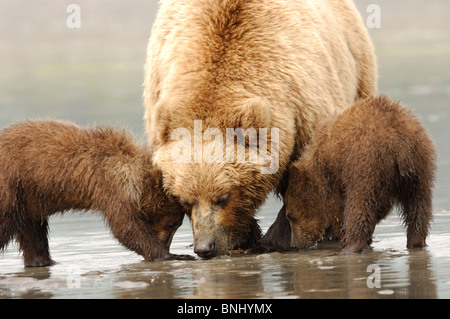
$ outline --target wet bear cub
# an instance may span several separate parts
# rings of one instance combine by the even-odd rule
[[[342,254],[360,252],[371,244],[373,233],[376,225],[385,218],[396,204],[401,208],[401,215],[407,228],[407,248],[426,247],[426,239],[432,217],[432,190],[436,167],[435,161],[436,153],[434,145],[424,127],[406,108],[397,103],[392,103],[386,95],[359,101],[353,106],[341,113],[319,124],[310,142],[299,160],[291,164],[289,171],[289,183],[285,196],[286,216],[291,228],[291,245],[301,249],[314,245],[316,241],[327,233],[334,233],[342,244]]]
[[[162,186],[162,173],[152,166],[150,150],[135,143],[131,137],[123,131],[110,128],[81,128],[69,122],[49,120],[37,120],[18,123],[0,131],[0,250],[3,250],[10,241],[15,238],[22,252],[25,266],[48,266],[54,264],[49,254],[48,237],[48,216],[57,213],[62,213],[71,209],[101,211],[114,236],[124,246],[142,256],[149,261],[162,259],[187,258],[189,256],[176,256],[169,253],[169,247],[176,229],[181,225],[184,214],[178,203],[164,193]]]

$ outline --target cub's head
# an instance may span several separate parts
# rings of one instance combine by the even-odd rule
[[[286,215],[291,227],[291,247],[299,249],[305,249],[315,245],[317,240],[323,236],[327,225],[325,212],[323,210],[322,199],[318,188],[315,182],[314,178],[308,170],[299,160],[290,165],[289,170],[289,181],[284,200],[286,207]]]
[[[158,243],[155,247],[154,259],[167,259],[175,256],[169,254],[169,249],[174,235],[176,231],[182,224],[185,214],[181,206],[173,196],[167,195],[164,191],[162,181],[162,172],[158,169],[153,168],[145,172],[144,182],[142,188],[139,211],[149,228],[149,232]]]

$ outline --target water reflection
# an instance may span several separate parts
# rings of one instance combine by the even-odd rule
[[[0,280],[0,296],[4,295],[5,296],[19,298],[49,298],[53,296],[52,291],[62,285],[61,279],[50,279],[51,275],[50,268],[46,267],[41,268],[27,268],[22,272],[11,274],[14,276]],[[3,289],[4,293],[1,293]]]
[[[61,298],[72,297],[95,298],[99,296],[103,298],[445,298],[450,296],[450,267],[448,243],[450,239],[447,233],[432,229],[427,248],[422,250],[409,250],[405,248],[406,240],[405,233],[398,221],[398,216],[392,216],[378,227],[374,236],[373,249],[360,254],[345,256],[335,255],[339,250],[339,243],[321,243],[315,249],[299,252],[275,253],[256,255],[244,255],[224,256],[208,260],[147,262],[123,249],[112,239],[102,238],[109,235],[99,220],[95,231],[95,220],[91,220],[90,236],[101,238],[107,248],[103,250],[98,246],[87,245],[73,237],[73,247],[79,247],[79,251],[63,253],[57,249],[54,254],[59,263],[53,267],[35,268],[23,268],[20,257],[13,247],[0,259],[0,296],[8,298]],[[192,254],[192,248],[186,248],[191,225],[185,224],[182,230],[184,235],[177,239],[174,252]],[[449,212],[436,212],[440,226],[445,219],[448,224]],[[69,246],[60,243],[62,251]],[[374,269],[379,269],[378,277]],[[373,287],[374,282],[381,285]],[[60,236],[57,229],[56,236]]]
[[[294,252],[284,253],[274,253],[252,256],[223,257],[212,260],[202,260],[186,262],[141,263],[124,266],[124,276],[119,276],[118,281],[129,283],[129,289],[114,289],[114,297],[121,298],[137,297],[146,298],[437,298],[435,275],[430,268],[430,254],[425,250],[409,251],[405,254],[387,254],[383,252],[373,252],[346,257],[334,255],[338,247],[320,247],[319,249],[305,253]],[[379,278],[381,287],[370,288],[372,271],[367,269],[370,264],[380,268]],[[133,287],[133,283],[145,283],[146,285],[136,285],[142,289]]]

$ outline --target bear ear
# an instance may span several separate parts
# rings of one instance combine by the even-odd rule
[[[250,128],[269,128],[271,123],[270,108],[268,101],[262,98],[258,97],[248,98],[241,106],[240,119],[238,127],[245,129]]]
[[[288,168],[289,180],[294,182],[297,183],[301,181],[301,179],[305,178],[304,169],[301,161],[298,161],[298,160],[291,163]]]
[[[152,138],[152,143],[161,144],[168,142],[170,138],[170,122],[171,124],[170,112],[166,103],[160,100],[155,106],[154,114],[151,120],[152,122],[152,130],[150,134]]]

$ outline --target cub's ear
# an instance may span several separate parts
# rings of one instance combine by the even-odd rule
[[[289,164],[288,170],[289,178],[289,182],[298,183],[305,178],[306,178],[306,174],[304,172],[304,168],[301,162],[302,161],[297,160]]]
[[[169,197],[165,192],[163,181],[163,177],[162,172],[159,168],[153,167],[146,167],[143,173],[143,177],[141,185],[140,196],[140,205],[141,210],[145,212],[153,210],[157,208],[163,210],[166,204]]]
[[[238,126],[244,129],[251,128],[269,128],[271,124],[270,108],[268,100],[259,97],[255,97],[246,99],[240,107],[239,121]]]
[[[156,167],[154,167],[147,172],[147,173],[152,181],[153,183],[153,187],[162,189],[163,187],[163,179],[162,170]]]
[[[290,163],[288,167],[288,171],[290,175],[292,174],[296,174],[302,170],[302,165],[301,161],[297,160]]]

